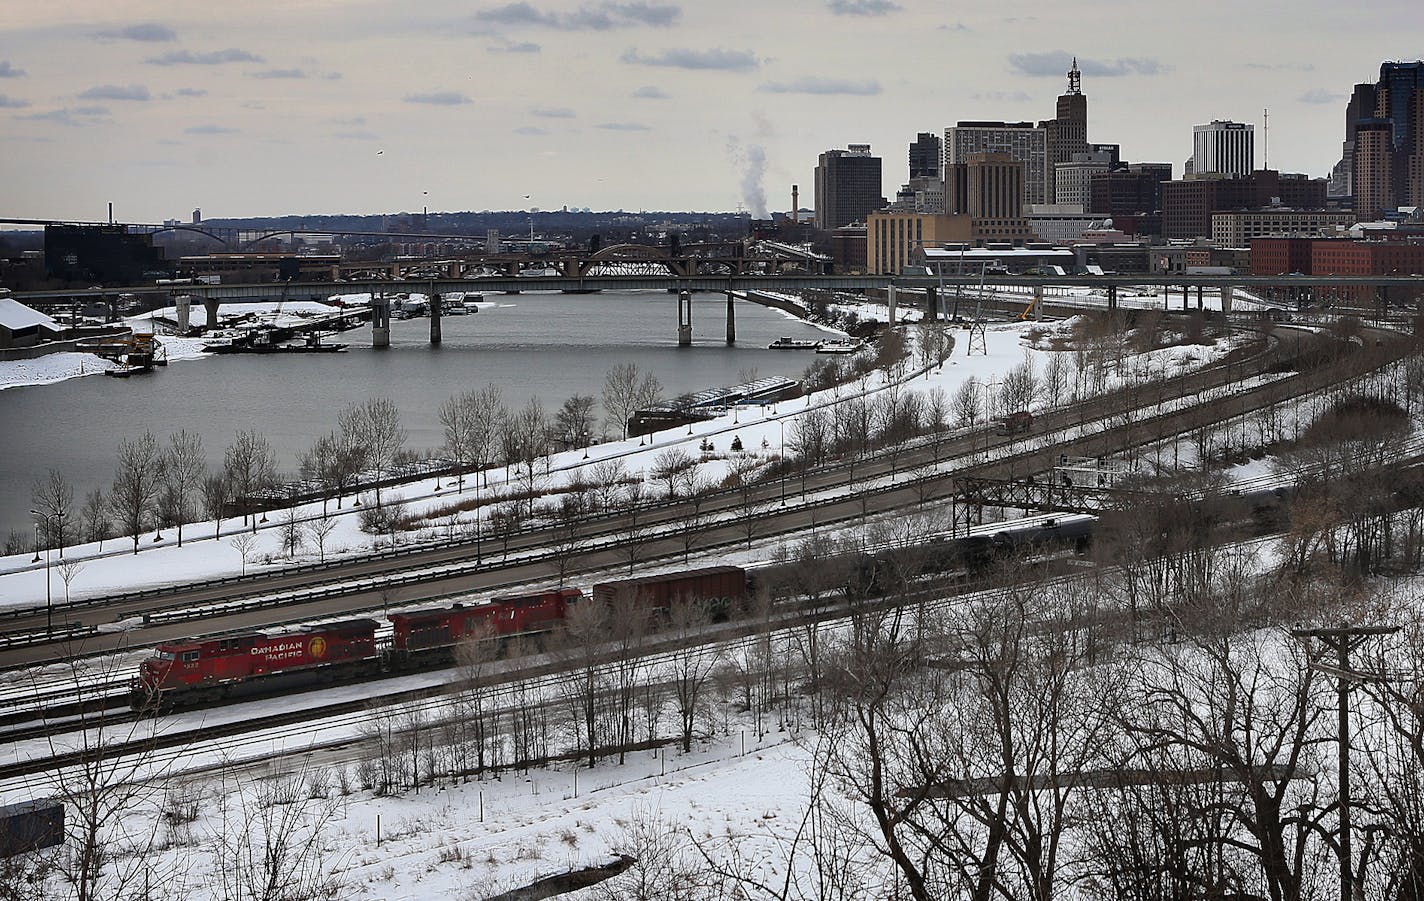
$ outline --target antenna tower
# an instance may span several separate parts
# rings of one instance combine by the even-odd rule
[[[1081,76],[1075,56],[1073,59],[1072,66],[1068,73],[1069,85],[1068,90],[1068,94],[1073,95],[1081,94]]]
[[[1262,169],[1269,169],[1269,111],[1266,107],[1263,111],[1263,162]]]

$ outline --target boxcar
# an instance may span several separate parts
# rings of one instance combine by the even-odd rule
[[[132,701],[136,708],[161,694],[169,704],[220,698],[262,688],[282,677],[320,682],[350,673],[375,672],[380,664],[375,642],[376,620],[354,619],[292,631],[273,633],[243,633],[158,645],[153,656],[141,663]]]
[[[389,614],[392,625],[392,659],[398,665],[425,657],[448,657],[450,649],[467,638],[476,637],[505,639],[541,635],[550,631],[567,616],[567,608],[584,597],[578,588],[566,588],[516,596],[497,597],[483,603]]]
[[[600,583],[593,586],[593,597],[596,602],[607,604],[632,603],[662,614],[678,603],[700,603],[715,615],[724,615],[736,604],[746,597],[747,576],[744,568],[733,566],[719,566],[659,575]]]
[[[0,858],[7,858],[61,844],[65,837],[65,809],[63,803],[55,800],[38,799],[0,806]]]

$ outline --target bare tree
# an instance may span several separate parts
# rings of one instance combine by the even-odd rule
[[[319,562],[324,563],[325,545],[331,533],[336,526],[336,520],[323,514],[321,517],[309,521],[306,525],[306,529],[312,540],[317,546],[319,554]]]
[[[618,495],[627,477],[624,462],[620,459],[615,458],[598,462],[592,466],[590,473],[595,501],[600,510],[611,510],[617,502]]]
[[[218,539],[221,534],[220,525],[227,506],[231,499],[231,490],[225,475],[216,473],[204,478],[202,486],[202,490],[204,505],[207,515],[215,521],[214,540]]]
[[[257,537],[251,533],[243,531],[229,538],[229,544],[239,553],[241,560],[241,575],[245,576],[246,566],[254,556],[257,543]]]
[[[50,469],[44,479],[36,481],[32,489],[32,502],[41,517],[40,534],[47,548],[57,548],[61,559],[71,531],[65,526],[65,520],[74,518],[74,490],[63,473],[56,469]]]
[[[324,513],[329,499],[333,497],[337,500],[338,510],[342,507],[344,494],[354,485],[362,464],[361,453],[356,446],[343,441],[340,433],[333,432],[318,438],[311,448],[303,453],[299,465],[302,478],[312,481],[320,488]]]
[[[473,420],[475,391],[470,391],[448,398],[440,406],[438,414],[444,433],[444,451],[455,463],[459,491],[463,492],[465,474],[476,464],[473,437],[474,425]]]
[[[587,445],[592,437],[595,399],[592,395],[575,394],[566,399],[556,415],[554,426],[554,437],[561,447],[566,450]]]
[[[328,858],[324,836],[326,828],[339,810],[335,801],[308,790],[309,781],[295,776],[280,776],[270,782],[231,786],[223,795],[221,823],[216,832],[214,862],[211,877],[213,896],[236,901],[332,901],[345,895],[345,888]],[[229,802],[236,799],[235,810]]]
[[[375,397],[362,404],[353,404],[343,413],[341,421],[343,433],[350,432],[352,443],[364,449],[375,480],[375,494],[377,507],[381,505],[381,483],[390,475],[396,459],[404,447],[409,434],[402,425],[398,406],[389,398]]]
[[[109,516],[109,504],[102,490],[97,488],[86,494],[84,505],[78,514],[83,525],[83,537],[86,542],[97,542],[99,550],[102,551],[102,542],[112,536],[112,523]]]
[[[629,421],[635,410],[654,404],[661,395],[661,384],[651,372],[641,373],[636,363],[629,363],[614,365],[606,374],[603,391],[603,405],[612,424],[616,424],[622,437],[627,438]]]
[[[666,486],[669,499],[676,499],[678,486],[685,481],[685,472],[697,466],[697,462],[682,446],[673,446],[658,453],[653,462],[650,476]]]
[[[606,710],[606,688],[601,659],[603,648],[609,639],[611,626],[610,611],[604,604],[584,603],[573,607],[566,620],[558,652],[568,669],[568,677],[559,682],[572,711],[579,748],[586,755],[589,767],[596,766],[604,743]]]
[[[295,556],[304,546],[304,530],[302,521],[299,517],[298,509],[294,501],[289,501],[289,506],[284,510],[280,526],[280,533],[283,551],[289,559]]]
[[[57,564],[55,568],[59,574],[64,585],[65,595],[65,603],[68,605],[71,586],[85,567],[84,562],[70,559]]]
[[[669,612],[667,630],[669,637],[673,639],[673,648],[671,652],[672,690],[678,713],[682,753],[689,753],[699,717],[704,714],[705,692],[710,678],[721,663],[722,657],[719,645],[698,640],[711,621],[710,613],[700,604],[685,603],[674,606]]]
[[[258,493],[267,490],[275,484],[275,455],[267,439],[254,429],[238,431],[233,443],[226,450],[224,456],[224,477],[232,493],[233,498],[241,507],[243,514],[243,524],[247,524],[253,509],[255,497]]]
[[[196,499],[201,490],[206,473],[206,465],[201,438],[198,434],[182,430],[170,436],[169,446],[162,452],[160,463],[165,495],[171,498],[170,513],[177,530],[177,543],[181,548],[183,540],[182,526],[196,517]]]
[[[109,501],[116,518],[126,534],[131,535],[134,553],[138,553],[140,537],[152,517],[159,484],[158,460],[159,454],[156,441],[151,433],[145,432],[141,438],[133,440],[125,439],[120,442],[116,470],[109,495]]]
[[[962,383],[953,395],[952,410],[954,424],[961,428],[973,426],[981,420],[983,411],[982,404],[982,386],[976,377],[972,376]]]

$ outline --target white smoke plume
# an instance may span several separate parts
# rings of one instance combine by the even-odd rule
[[[763,219],[769,218],[764,181],[767,165],[765,150],[761,144],[742,145],[735,137],[729,141],[728,151],[733,163],[741,172],[740,180],[741,196],[744,205],[754,218]]]

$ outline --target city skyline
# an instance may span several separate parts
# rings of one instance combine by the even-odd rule
[[[1404,26],[1420,17],[1412,3],[1385,1],[1361,10],[1311,2],[1293,5],[1291,15],[1213,3],[1151,11],[1117,2],[1019,3],[1007,8],[952,9],[910,0],[837,0],[771,8],[735,1],[711,7],[669,2],[422,4],[415,10],[387,0],[262,0],[215,11],[150,0],[117,3],[11,0],[0,28],[0,120],[5,121],[5,209],[12,216],[102,219],[111,200],[119,220],[183,218],[197,206],[209,217],[331,212],[551,208],[713,210],[789,208],[792,183],[808,201],[817,156],[829,148],[867,142],[882,159],[885,197],[907,179],[907,148],[917,135],[974,119],[1051,119],[1072,56],[1077,55],[1090,105],[1088,141],[1120,143],[1124,160],[1172,163],[1177,174],[1192,150],[1192,127],[1219,118],[1257,124],[1257,165],[1262,164],[1261,110],[1270,108],[1270,167],[1324,178],[1339,157],[1344,107],[1354,83],[1374,80],[1381,60],[1418,58]]]

